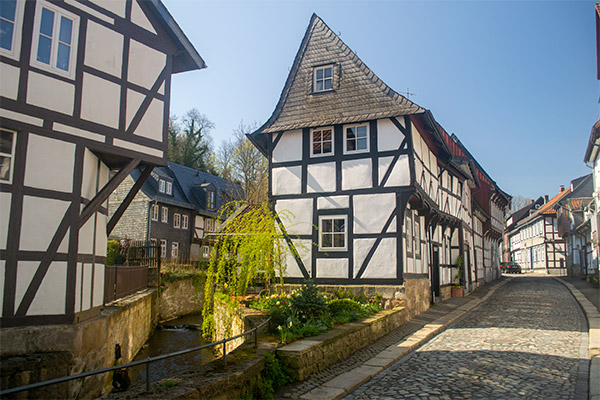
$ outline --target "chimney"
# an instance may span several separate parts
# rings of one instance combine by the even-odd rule
[[[564,189],[564,185],[560,185],[560,192],[563,192],[565,188]]]
[[[532,198],[531,200],[531,204],[534,204],[534,200]]]
[[[549,198],[550,197],[546,194],[545,196],[544,194],[544,204],[548,202]]]

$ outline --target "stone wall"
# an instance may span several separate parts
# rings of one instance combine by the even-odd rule
[[[201,312],[204,295],[204,283],[197,278],[188,278],[190,279],[179,280],[171,282],[163,282],[160,293],[159,314],[159,319],[162,321],[170,320],[184,315]]]
[[[158,292],[153,288],[114,303],[111,307],[106,307],[98,317],[71,325],[56,325],[32,326],[0,329],[0,347],[2,388],[19,386],[61,376],[65,376],[130,362],[147,340],[158,322]],[[30,398],[94,398],[107,393],[112,389],[112,372],[86,378],[84,382],[76,380],[63,385],[54,385],[43,389],[43,396],[39,396],[35,393],[20,394]],[[121,357],[117,360],[115,356],[116,344],[120,347]],[[48,363],[52,363],[52,368],[44,368]]]
[[[220,299],[214,298],[214,312],[215,328],[214,341],[219,341],[226,338],[235,336],[251,329],[258,325],[267,318],[266,313],[259,310],[242,307],[236,307],[232,304]],[[253,336],[251,335],[236,339],[226,343],[225,350],[227,354],[239,347],[247,341],[253,340]],[[223,355],[223,346],[218,346],[217,349]]]
[[[344,359],[356,351],[370,344],[405,323],[410,319],[408,311],[403,307],[399,307],[393,310],[386,310],[358,322],[346,324],[324,333],[318,336],[296,341],[277,350],[278,355],[288,367],[289,373],[297,380],[302,381],[312,374],[322,370],[335,363]]]
[[[411,318],[429,309],[431,302],[431,294],[429,280],[425,277],[420,279],[406,279],[404,285],[404,290],[406,306]]]
[[[449,285],[441,287],[441,295],[442,301],[445,301],[451,298],[451,291],[452,285]]]

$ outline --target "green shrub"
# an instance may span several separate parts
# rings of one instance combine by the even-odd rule
[[[120,250],[119,246],[119,242],[115,240],[109,240],[107,243],[107,254],[106,265],[117,265],[117,261],[120,257],[119,250]]]
[[[317,319],[327,312],[327,297],[321,294],[319,294],[317,286],[311,281],[307,281],[301,288],[299,293],[296,297],[292,297],[291,301],[292,305],[298,313],[298,317],[303,321],[313,318],[317,318]]]

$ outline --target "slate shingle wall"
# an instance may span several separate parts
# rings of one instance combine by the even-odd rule
[[[148,219],[148,212],[149,198],[140,190],[111,233],[110,238],[128,238],[136,240],[146,240],[146,236]],[[109,215],[112,216],[128,193],[134,182],[132,177],[128,176],[115,190],[109,198]]]

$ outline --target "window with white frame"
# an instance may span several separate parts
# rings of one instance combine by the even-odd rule
[[[215,191],[213,190],[208,190],[207,193],[207,208],[210,209],[211,209],[215,208]]]
[[[22,24],[23,16],[24,0],[2,0],[0,3],[0,53],[11,58],[16,59],[18,58],[20,47]]]
[[[151,210],[151,220],[154,221],[158,221],[159,217],[159,206],[155,204],[153,204]]]
[[[209,246],[203,246],[202,249],[203,258],[209,258],[210,254],[210,250]]]
[[[412,256],[413,248],[412,221],[412,211],[410,210],[406,210],[405,224],[406,234],[406,247],[407,255]]]
[[[415,243],[414,252],[416,257],[420,257],[421,249],[421,235],[420,222],[420,218],[417,214],[414,217],[414,237]]]
[[[319,128],[321,129],[316,129],[311,132],[312,150],[312,156],[318,156],[325,155],[333,153],[333,128]]]
[[[179,255],[179,243],[177,242],[173,242],[172,244],[171,253],[171,257],[173,258],[177,258]]]
[[[313,92],[321,92],[328,91],[333,89],[333,64],[329,65],[322,66],[313,68]]]
[[[187,215],[183,215],[182,218],[182,229],[188,229],[189,223],[189,216]]]
[[[36,10],[34,25],[34,34],[32,48],[32,61],[35,66],[66,76],[70,78],[74,78],[75,72],[77,41],[79,26],[79,17],[53,4],[42,0],[38,0]]]
[[[174,228],[180,228],[181,224],[181,215],[178,213],[174,213],[173,224]]]
[[[172,182],[168,181],[166,181],[166,194],[171,195],[172,195]]]
[[[163,206],[162,209],[162,216],[161,221],[165,223],[168,223],[168,208]]]
[[[16,132],[4,129],[0,129],[0,182],[8,183],[12,183],[12,172],[14,163],[14,159],[16,140]]]
[[[359,125],[357,126],[351,126],[345,128],[345,152],[363,152],[369,150],[368,131],[367,125]]]
[[[161,254],[161,258],[166,258],[167,256],[167,241],[163,239],[160,240]]]
[[[161,193],[165,193],[166,189],[166,181],[164,179],[160,179],[159,182],[159,192]]]
[[[213,232],[214,230],[214,223],[212,219],[206,218],[205,221],[205,231],[208,232]]]
[[[320,230],[319,243],[320,250],[325,250],[327,251],[332,250],[343,251],[347,249],[347,216],[319,216],[319,223]]]

